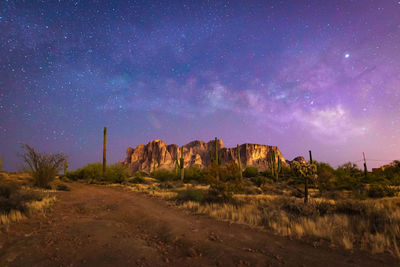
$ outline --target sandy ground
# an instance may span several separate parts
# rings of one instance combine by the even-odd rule
[[[330,248],[326,245],[316,247],[306,243],[277,236],[240,225],[217,221],[202,215],[192,215],[187,211],[178,208],[165,201],[153,198],[141,193],[127,191],[122,188],[118,188],[72,183],[70,192],[57,192],[58,201],[46,217],[38,215],[22,222],[13,224],[0,232],[0,266],[152,266],[314,266],[400,266],[400,262],[388,255],[374,255],[364,252]]]

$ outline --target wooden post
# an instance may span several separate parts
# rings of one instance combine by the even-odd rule
[[[104,131],[103,146],[103,178],[105,177],[106,167],[106,151],[107,135],[107,127],[104,127]]]

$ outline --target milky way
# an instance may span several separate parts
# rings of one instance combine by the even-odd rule
[[[66,1],[1,1],[0,6],[0,153],[5,169],[16,170],[21,161],[17,156],[21,143],[28,143],[42,151],[67,153],[72,169],[101,159],[102,128],[108,126],[109,163],[124,159],[125,148],[156,139],[180,145],[196,139],[208,141],[216,136],[222,139],[227,147],[246,142],[277,145],[288,160],[312,150],[315,159],[336,165],[349,161],[359,161],[365,151],[370,168],[400,158],[400,3],[396,1],[331,1]]]

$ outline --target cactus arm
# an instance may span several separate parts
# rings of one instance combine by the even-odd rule
[[[240,180],[243,181],[243,177],[241,165],[240,150],[240,148],[238,144],[237,145],[237,153],[238,165],[240,177]]]

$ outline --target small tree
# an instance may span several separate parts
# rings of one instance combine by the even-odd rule
[[[316,164],[312,163],[302,163],[295,161],[293,167],[297,175],[300,175],[304,180],[305,187],[304,198],[304,203],[308,203],[308,179],[311,179],[316,180],[318,176],[317,175],[317,168]]]
[[[39,187],[46,188],[49,186],[49,182],[51,182],[62,168],[64,163],[66,159],[65,155],[60,153],[56,154],[49,154],[36,152],[34,148],[26,144],[22,145],[23,152],[21,156],[26,164],[29,171],[34,179],[35,185]]]

